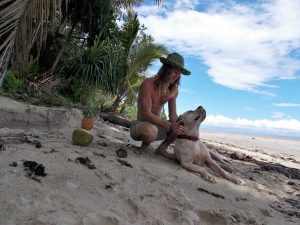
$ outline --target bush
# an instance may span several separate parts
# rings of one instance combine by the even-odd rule
[[[130,119],[135,120],[137,117],[137,110],[136,106],[127,106],[123,114],[123,116],[124,116]]]
[[[3,90],[7,93],[20,93],[24,92],[25,88],[25,84],[23,80],[17,78],[16,74],[15,73],[11,71],[7,71],[4,78],[3,83]]]

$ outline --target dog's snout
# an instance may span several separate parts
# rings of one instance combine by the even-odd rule
[[[203,106],[199,106],[197,109],[197,110],[201,110],[203,113],[206,113],[206,111]]]

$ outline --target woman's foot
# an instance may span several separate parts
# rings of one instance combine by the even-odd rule
[[[142,153],[143,152],[148,152],[150,148],[150,144],[143,142],[140,148],[140,152]]]

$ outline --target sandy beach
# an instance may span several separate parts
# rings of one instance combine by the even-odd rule
[[[91,131],[95,138],[89,147],[73,146],[71,137],[74,129],[79,128],[82,116],[81,110],[75,109],[35,106],[21,103],[5,97],[0,98],[0,225],[234,225],[238,224],[269,225],[300,225],[300,141],[254,136],[222,133],[200,130],[200,137],[209,147],[217,150],[226,160],[234,175],[239,177],[246,182],[245,186],[236,185],[218,176],[210,170],[206,168],[216,179],[216,184],[209,183],[198,176],[181,168],[178,163],[154,154],[154,150],[159,141],[152,145],[151,151],[140,154],[138,150],[139,142],[133,141],[130,137],[128,129],[96,118],[94,127]],[[28,168],[27,161],[35,162],[45,167],[40,176],[31,174]],[[245,159],[234,159],[230,156],[235,152],[245,153]],[[115,153],[120,149],[128,154],[126,158],[121,158]]]

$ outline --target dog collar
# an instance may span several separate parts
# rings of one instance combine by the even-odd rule
[[[180,139],[185,139],[193,141],[198,141],[199,139],[199,137],[186,135],[178,135],[177,138]]]

